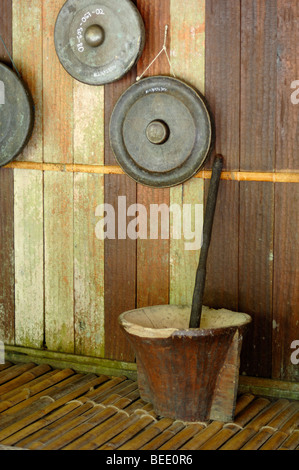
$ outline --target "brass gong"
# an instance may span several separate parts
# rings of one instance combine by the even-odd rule
[[[127,175],[142,184],[155,187],[170,187],[183,183],[196,174],[204,164],[210,152],[212,141],[212,127],[210,115],[203,99],[198,92],[180,80],[164,76],[154,76],[140,81],[131,86],[120,98],[113,111],[110,123],[110,142],[117,161]]]
[[[118,80],[128,72],[137,62],[144,48],[145,36],[145,30],[142,18],[137,8],[131,0],[67,0],[60,11],[56,20],[54,37],[56,51],[61,64],[70,75],[77,80],[90,85],[101,85]]]
[[[34,122],[34,107],[31,95],[22,81],[13,70],[4,64],[0,62],[0,166],[5,165],[19,155],[30,139]]]

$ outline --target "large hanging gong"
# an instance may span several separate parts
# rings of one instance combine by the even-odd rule
[[[154,76],[140,81],[133,85],[121,96],[112,113],[110,125],[110,142],[117,161],[124,171],[137,182],[146,185],[156,187],[168,187],[181,184],[196,174],[203,165],[209,153],[212,142],[212,128],[210,116],[203,99],[194,89],[177,79],[164,76]]]
[[[8,163],[18,155],[19,155],[28,142],[32,132],[34,117],[34,110],[31,95],[19,77],[7,66],[0,62],[0,167]]]
[[[131,0],[68,0],[61,9],[55,25],[55,46],[57,54],[62,65],[73,78],[90,85],[101,85],[112,82],[121,78],[135,65],[143,50],[145,39],[144,23],[138,10]]]

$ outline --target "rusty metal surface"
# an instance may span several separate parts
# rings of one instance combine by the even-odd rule
[[[139,183],[155,187],[168,187],[177,185],[187,180],[196,174],[203,165],[209,153],[212,142],[212,128],[210,116],[204,101],[198,92],[180,80],[165,76],[154,76],[140,81],[130,87],[122,96],[116,105],[112,114],[110,125],[110,142],[118,163],[129,176]]]
[[[34,110],[32,98],[24,84],[14,71],[4,64],[0,62],[0,82],[1,86],[0,107],[0,167],[8,163],[20,154],[23,149],[27,144],[32,132],[34,120]]]
[[[143,50],[145,39],[145,29],[141,15],[131,0],[68,0],[63,6],[58,15],[55,27],[55,48],[60,61],[64,68],[73,78],[90,85],[101,85],[118,80],[132,68],[138,60]]]

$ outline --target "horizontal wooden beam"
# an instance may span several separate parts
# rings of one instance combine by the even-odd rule
[[[111,174],[116,175],[121,175],[125,173],[119,166],[76,164],[46,163],[34,162],[12,161],[3,168],[22,170],[29,170],[61,172],[80,173],[85,173],[107,175]],[[223,171],[221,178],[222,180],[233,181],[246,181],[259,182],[282,183],[299,183],[299,172],[279,171],[281,172],[264,172],[242,171]],[[202,170],[195,175],[195,178],[207,179],[211,178],[211,170]]]
[[[10,362],[21,363],[35,362],[37,364],[47,364],[57,369],[71,368],[77,372],[86,373],[94,373],[99,375],[118,376],[125,376],[133,380],[137,380],[137,371],[135,363],[129,363],[87,356],[63,353],[45,350],[15,346],[5,345],[5,360]]]
[[[37,364],[47,364],[58,369],[69,368],[82,373],[95,373],[99,375],[103,374],[111,376],[125,376],[133,380],[137,380],[137,368],[136,363],[131,363],[84,356],[56,352],[16,346],[5,345],[5,360],[14,363],[23,363],[34,362]],[[282,398],[294,400],[299,400],[299,383],[245,376],[240,376],[238,392],[241,394],[250,393],[256,396],[265,396],[271,398]]]
[[[34,170],[41,171],[60,172],[79,173],[102,174],[100,175],[111,174],[124,174],[121,168],[117,166],[91,165],[83,164],[74,164],[52,163],[26,162],[22,162],[14,161],[5,166],[4,168],[11,168],[19,170]]]
[[[240,376],[239,385],[239,393],[249,393],[253,394],[257,396],[265,396],[271,398],[283,398],[293,400],[299,400],[299,383],[270,379],[259,378],[246,376]]]

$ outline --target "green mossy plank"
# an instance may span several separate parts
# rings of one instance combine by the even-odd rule
[[[15,338],[16,344],[29,347],[42,347],[43,343],[44,319],[43,268],[43,256],[44,252],[43,243],[43,173],[32,170],[14,170],[14,209],[15,219],[14,232],[15,254]]]
[[[74,244],[73,199],[73,174],[45,172],[44,177],[44,191],[45,195],[44,206],[45,271],[45,344],[49,349],[71,353],[74,352],[74,283],[73,254]]]

